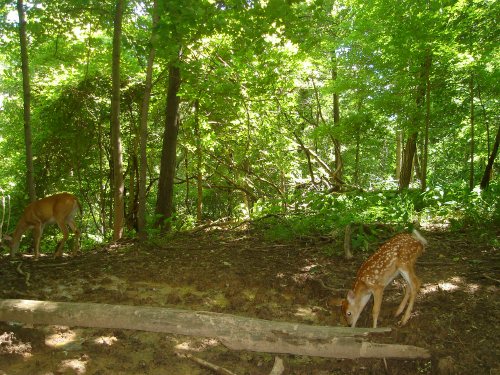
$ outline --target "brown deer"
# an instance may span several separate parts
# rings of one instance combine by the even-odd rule
[[[74,219],[78,211],[81,215],[82,210],[80,204],[74,195],[67,193],[60,193],[40,199],[29,204],[25,209],[17,225],[12,237],[6,236],[10,241],[10,255],[13,256],[18,251],[22,236],[28,229],[33,229],[35,252],[35,259],[38,259],[40,252],[40,243],[44,228],[48,224],[56,223],[59,227],[63,234],[63,238],[59,243],[55,253],[55,257],[62,256],[64,244],[68,238],[68,225],[74,233],[75,243],[73,251],[73,255],[78,251],[80,233],[76,226]]]
[[[396,235],[380,246],[378,250],[363,264],[359,270],[352,290],[348,291],[347,298],[342,301],[342,312],[348,324],[354,327],[360,315],[372,294],[374,298],[372,314],[373,328],[377,328],[377,322],[381,306],[383,293],[386,286],[400,274],[406,281],[408,285],[404,296],[394,316],[400,315],[408,303],[405,313],[401,321],[402,326],[409,320],[420,285],[420,281],[414,272],[414,266],[417,259],[423,252],[427,242],[417,230],[413,230],[413,234],[405,233]]]

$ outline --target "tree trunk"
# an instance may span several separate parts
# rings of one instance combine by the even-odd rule
[[[495,142],[492,151],[490,155],[480,185],[481,189],[485,190],[488,188],[492,172],[494,161],[497,155],[500,143],[500,127],[499,125],[497,132]]]
[[[138,212],[137,222],[139,239],[143,240],[147,239],[146,224],[146,189],[147,165],[148,119],[149,108],[152,86],[152,81],[153,67],[156,51],[155,47],[156,31],[159,21],[158,4],[158,0],[154,0],[152,14],[152,24],[151,47],[149,53],[147,64],[145,85],[141,109],[140,127],[139,130],[140,142],[139,183]]]
[[[364,121],[357,121],[355,127],[355,144],[356,142],[355,150],[355,160],[354,183],[355,185],[359,185],[360,171],[360,159],[361,137],[361,132],[363,128]],[[361,117],[363,108],[362,104],[362,99],[359,99],[357,113]]]
[[[430,116],[430,93],[431,89],[430,84],[430,73],[432,65],[432,57],[430,51],[427,51],[426,55],[425,66],[426,96],[425,94],[426,108],[425,122],[424,141],[424,145],[422,154],[421,175],[421,190],[425,191],[427,187],[427,173],[428,151],[429,138]]]
[[[472,191],[474,188],[474,165],[475,143],[475,126],[474,97],[474,77],[472,73],[471,74],[469,82],[470,106],[470,164],[469,185],[469,189]]]
[[[122,158],[122,150],[120,128],[120,56],[121,40],[124,0],[117,0],[114,22],[113,49],[112,58],[112,91],[111,114],[111,139],[113,167],[114,214],[113,229],[113,239],[116,241],[122,238],[124,223],[124,186]]]
[[[203,198],[203,172],[202,170],[203,154],[201,138],[201,133],[199,121],[199,100],[196,100],[194,106],[195,104],[195,126],[196,148],[196,157],[197,179],[197,203],[196,207],[197,217],[197,223],[201,224],[202,220]]]
[[[137,217],[138,209],[138,155],[138,136],[136,127],[134,127],[134,138],[132,141],[132,146],[129,153],[128,170],[129,168],[128,196],[128,202],[126,210],[126,220],[127,228],[130,230],[134,229],[138,231]]]
[[[413,162],[416,149],[417,131],[416,133],[411,134],[406,143],[406,145],[403,151],[403,155],[402,162],[400,178],[399,183],[399,190],[401,191],[409,188],[410,183],[413,169]]]
[[[105,236],[108,228],[106,217],[106,203],[108,199],[108,196],[106,192],[106,184],[103,182],[99,184],[99,225],[98,227],[102,236]],[[103,128],[99,123],[97,126],[97,132],[99,151],[99,175],[100,181],[110,181],[110,175],[105,171],[109,170],[105,167],[105,162],[109,163],[107,159],[104,155],[105,154],[104,149],[105,147],[103,138]]]
[[[319,326],[265,320],[218,313],[161,308],[118,305],[20,300],[0,300],[0,321],[14,321],[31,324],[41,324],[107,328],[114,329],[128,329],[206,337],[216,337],[226,346],[234,350],[243,350],[336,358],[430,358],[427,349],[412,346],[371,343],[360,338],[368,333],[380,333],[390,331],[386,328],[358,328]]]
[[[400,179],[401,173],[402,155],[403,157],[402,149],[402,145],[403,141],[402,132],[401,130],[397,130],[396,135],[396,178],[399,182]]]
[[[17,0],[17,7],[19,18],[19,30],[22,68],[23,88],[24,122],[25,145],[26,155],[26,177],[27,189],[31,203],[36,200],[36,193],[34,179],[33,154],[32,147],[31,115],[30,110],[31,95],[30,80],[26,30],[26,21],[23,0]]]
[[[166,108],[166,116],[161,160],[158,192],[156,206],[156,212],[159,217],[155,225],[168,232],[171,228],[171,221],[174,205],[173,199],[174,189],[174,181],[176,165],[176,152],[178,129],[178,113],[179,101],[178,93],[180,86],[180,68],[172,63],[170,63],[169,72],[169,78]]]
[[[331,137],[334,145],[335,157],[335,169],[332,184],[333,182],[333,191],[340,191],[342,187],[343,163],[341,151],[341,146],[340,142],[336,137]],[[333,95],[333,114],[334,126],[335,128],[340,126],[340,112],[339,95],[337,91]],[[336,82],[337,76],[337,62],[334,56],[334,67],[332,71],[332,80]]]

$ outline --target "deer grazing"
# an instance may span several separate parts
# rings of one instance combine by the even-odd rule
[[[378,250],[363,264],[359,270],[352,290],[348,291],[347,298],[342,301],[342,312],[346,320],[351,327],[355,327],[357,320],[373,293],[374,298],[372,314],[373,328],[377,328],[377,322],[381,306],[383,293],[386,286],[400,274],[406,281],[408,285],[404,296],[394,316],[400,315],[408,303],[405,313],[401,321],[401,325],[406,324],[410,317],[416,296],[420,286],[420,281],[415,274],[414,267],[416,260],[423,253],[427,240],[415,229],[412,234],[404,233],[396,235],[380,246]]]
[[[80,233],[76,226],[74,219],[77,213],[82,211],[81,206],[77,199],[74,195],[67,193],[59,193],[30,203],[25,209],[17,225],[12,237],[5,236],[10,240],[10,255],[13,256],[18,251],[22,236],[28,229],[33,229],[35,252],[35,259],[38,259],[40,252],[40,243],[44,228],[48,224],[56,223],[59,227],[63,234],[63,238],[59,243],[55,253],[55,257],[62,256],[64,244],[68,238],[68,225],[74,233],[75,241],[75,245],[73,251],[73,255],[78,251]]]

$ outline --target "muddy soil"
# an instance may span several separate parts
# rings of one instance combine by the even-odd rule
[[[266,319],[324,325],[344,325],[334,299],[342,296],[324,288],[319,281],[334,288],[349,289],[359,266],[369,253],[356,253],[352,260],[345,260],[341,253],[342,244],[309,240],[277,243],[267,241],[253,231],[216,229],[187,233],[157,243],[140,246],[135,243],[122,243],[115,246],[84,251],[77,256],[55,259],[49,254],[34,262],[28,254],[14,261],[3,255],[0,259],[0,299],[8,298],[168,307],[219,312]],[[433,358],[424,360],[358,360],[326,359],[281,354],[286,374],[500,374],[499,301],[500,257],[498,247],[500,232],[454,232],[423,230],[429,244],[417,265],[417,273],[423,282],[410,322],[401,328],[393,315],[402,297],[402,283],[396,280],[386,289],[378,326],[394,328],[390,332],[371,338],[376,342],[404,344],[428,348]],[[269,374],[275,360],[274,354],[229,350],[213,339],[126,330],[52,326],[24,326],[11,322],[0,322],[0,374],[46,375],[51,374],[152,374],[207,375],[215,373],[190,359],[177,355],[185,352],[238,374],[258,375]],[[370,304],[362,314],[358,326],[371,326]],[[369,252],[376,250],[374,243]]]

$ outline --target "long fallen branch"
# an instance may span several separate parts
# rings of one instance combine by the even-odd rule
[[[360,336],[365,336],[369,333],[389,332],[389,328],[360,328],[316,326],[295,323],[271,321],[225,314],[154,307],[41,301],[12,299],[0,301],[0,321],[15,321],[32,325],[37,324],[126,329],[168,333],[202,337],[216,337],[226,346],[231,349],[273,353],[283,353],[334,358],[429,358],[428,350],[419,347],[391,344],[379,344],[361,340]]]
[[[236,374],[222,367],[209,362],[202,359],[194,356],[189,353],[176,353],[178,357],[185,358],[187,358],[198,364],[203,367],[207,368],[212,371],[213,371],[217,374],[222,375],[236,375]]]

